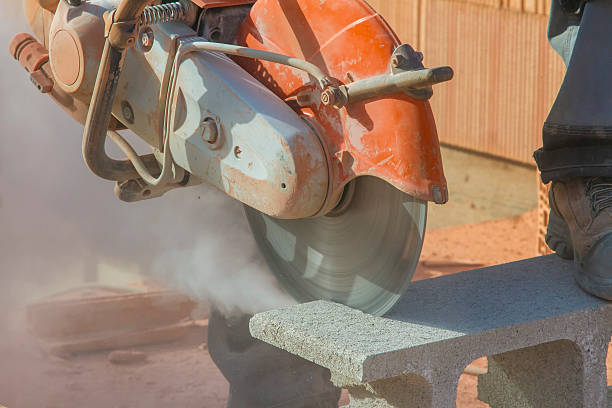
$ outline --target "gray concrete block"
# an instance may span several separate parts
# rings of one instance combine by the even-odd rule
[[[563,408],[584,407],[584,377],[585,369],[582,352],[576,344],[568,340],[561,340],[488,357],[488,373],[480,376],[478,384],[478,398],[493,407],[522,408]],[[549,398],[552,394],[556,398]],[[607,349],[607,343],[603,346]]]
[[[571,342],[574,352],[534,350],[524,355],[533,360],[542,360],[544,365],[553,370],[576,370],[581,372],[562,381],[558,387],[574,387],[578,395],[574,407],[605,408],[606,398],[605,358],[612,329],[612,304],[587,295],[578,288],[571,277],[572,264],[552,256],[539,258],[413,283],[396,307],[384,317],[374,317],[338,304],[322,301],[299,305],[256,315],[250,322],[253,336],[330,369],[338,385],[353,387],[354,402],[351,406],[361,406],[357,400],[367,398],[387,406],[409,406],[393,403],[397,387],[383,386],[379,381],[389,379],[389,384],[415,383],[413,375],[419,376],[431,386],[431,400],[414,406],[455,407],[457,380],[469,362],[483,356],[494,356],[494,366],[498,362],[502,368],[512,367],[518,372],[532,369],[534,381],[552,382],[563,375],[537,380],[537,369],[521,365],[519,354],[514,355],[515,363],[510,363],[505,353],[563,340]],[[508,383],[489,376],[490,389],[504,388]],[[543,388],[551,398],[561,399],[561,395],[550,395],[559,389],[549,385]],[[557,367],[547,360],[551,356],[559,360]],[[511,397],[499,390],[505,399]],[[530,405],[502,405],[508,407]],[[578,366],[578,354],[582,362]]]

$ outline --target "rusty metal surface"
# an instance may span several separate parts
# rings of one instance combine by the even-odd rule
[[[191,1],[199,7],[204,9],[213,8],[234,6],[240,5],[251,4],[255,2],[255,0],[193,0]]]
[[[211,41],[230,44],[234,43],[238,29],[249,13],[252,4],[245,4],[236,6],[215,8],[209,9],[200,14],[197,30],[199,36]]]
[[[139,178],[138,172],[129,160],[119,160],[113,159],[106,154],[105,147],[106,133],[111,123],[112,109],[125,60],[126,49],[134,45],[137,34],[137,22],[144,8],[149,2],[145,0],[122,0],[117,9],[110,14],[105,14],[105,17],[111,16],[112,23],[109,27],[105,27],[106,38],[86,119],[82,145],[83,156],[87,165],[93,173],[104,179],[116,181],[122,181]],[[153,155],[148,155],[141,158],[149,169],[149,173],[156,173],[157,161]],[[164,178],[167,169],[164,165],[161,170],[160,180]]]
[[[43,8],[52,12],[56,12],[55,11],[60,0],[37,0],[38,4]]]
[[[379,98],[400,93],[406,93],[414,89],[431,88],[432,85],[451,80],[454,73],[450,67],[438,67],[440,68],[414,70],[398,73],[381,75],[353,82],[340,87],[342,93],[346,94],[346,101],[345,105],[350,105],[370,99]]]
[[[47,93],[51,92],[54,86],[54,81],[46,72],[42,67],[48,67],[48,60],[49,58],[47,49],[33,37],[26,33],[19,33],[13,37],[9,45],[9,51],[12,56],[19,61],[22,66],[30,75],[30,80],[41,93]]]
[[[64,0],[58,6],[48,34],[50,40],[49,49],[51,66],[58,86],[67,93],[74,94],[77,98],[89,101],[93,90],[105,40],[103,13],[117,6],[119,0],[97,0],[88,2],[77,8],[69,6]]]
[[[48,30],[54,16],[54,10],[52,11],[42,7],[38,0],[23,0],[23,8],[26,19],[31,28],[36,38],[48,49]]]
[[[174,23],[165,23],[149,27],[142,27],[142,30],[150,29],[155,39],[148,49],[138,46],[126,51],[125,62],[113,107],[113,114],[122,122],[154,148],[162,149],[163,116],[170,68],[175,50],[175,42],[177,38],[195,35],[194,31],[184,24]],[[85,103],[89,103],[93,90],[104,45],[104,22],[102,18],[104,13],[117,6],[119,0],[92,0],[79,7],[78,11],[62,2],[58,7],[50,32],[51,44],[51,65],[59,88]],[[128,103],[132,114],[126,118],[124,108]],[[61,81],[68,76],[72,79],[69,81]]]
[[[17,59],[24,69],[30,73],[40,70],[43,64],[47,63],[49,59],[49,54],[46,48],[30,35],[25,33],[21,33],[13,37],[9,46],[9,51],[14,58]]]
[[[495,155],[533,165],[532,153],[541,143],[541,128],[564,76],[563,62],[552,50],[546,40],[547,15],[551,0],[368,0],[396,29],[402,41],[410,42],[425,55],[425,62],[430,66],[443,64],[452,66],[456,74],[452,82],[438,89],[432,101],[441,141],[447,144]]]
[[[370,175],[384,179],[403,191],[424,200],[434,201],[434,189],[441,191],[442,201],[446,201],[446,183],[443,173],[435,124],[429,104],[400,94],[355,105],[348,110],[339,111],[330,105],[301,110],[303,114],[310,117],[320,125],[331,162],[331,196],[339,197],[345,185],[357,176]],[[238,44],[254,48],[291,55],[313,63],[342,84],[388,73],[392,53],[401,43],[386,23],[362,0],[345,0],[323,1],[301,0],[290,2],[274,0],[260,0],[252,8],[250,18],[245,21],[238,36]],[[283,99],[294,97],[311,88],[309,77],[293,69],[261,61],[254,62],[240,59],[238,63]]]
[[[106,41],[100,64],[100,68],[91,100],[91,104],[88,110],[83,137],[82,148],[83,156],[87,165],[92,172],[103,179],[114,181],[122,181],[138,178],[138,173],[129,160],[119,160],[113,159],[106,154],[105,145],[107,131],[111,123],[112,116],[111,112],[116,93],[118,78],[120,78],[124,60],[124,52],[111,46],[109,41]],[[153,155],[148,155],[142,159],[149,164],[152,173],[157,165],[157,161]]]
[[[19,54],[23,47],[28,44],[37,40],[28,33],[19,33],[14,35],[9,43],[9,54],[14,58],[18,60],[19,58]]]
[[[30,80],[41,93],[48,93],[52,91],[54,84],[53,80],[47,76],[43,70],[40,69],[30,74]]]
[[[190,26],[194,24],[197,18],[197,8],[192,4],[190,0],[180,0],[178,1],[147,6],[144,10],[139,22],[141,26],[153,25],[170,22],[176,22],[181,21]]]
[[[111,44],[127,43],[134,35],[129,29],[145,5],[143,0],[96,0],[76,8],[70,8],[63,2],[59,4],[50,32],[53,76],[62,92],[75,94],[73,99],[66,99],[64,105],[78,99],[84,106],[93,92],[92,111],[98,109],[99,96],[105,104],[112,103],[112,113],[155,148],[162,149],[163,121],[170,63],[172,59],[174,42],[178,38],[195,34],[183,25],[155,28],[150,32],[157,38],[145,48],[133,48],[126,52]],[[419,198],[439,202],[447,201],[447,191],[439,151],[435,123],[428,103],[399,94],[386,98],[358,103],[341,113],[327,107],[317,106],[301,110],[300,115],[314,119],[312,129],[301,122],[306,134],[321,130],[331,186],[324,194],[319,191],[320,181],[307,188],[311,183],[281,182],[282,190],[299,191],[284,201],[291,209],[282,204],[271,210],[272,194],[267,203],[255,206],[270,214],[289,217],[302,217],[316,214],[312,210],[324,195],[327,207],[317,209],[323,213],[332,208],[348,182],[361,175],[372,175],[386,180],[403,191]],[[390,72],[389,58],[400,43],[384,21],[361,0],[344,0],[340,2],[317,2],[301,0],[293,6],[265,0],[257,3],[242,33],[252,37],[257,30],[274,38],[261,37],[264,51],[278,46],[280,51],[308,59],[314,56],[315,64],[342,82],[358,84],[360,80]],[[276,84],[266,83],[258,71],[257,76],[279,96],[277,86],[285,97],[309,89],[310,78],[289,68],[266,66]],[[84,153],[90,166],[103,177],[123,181],[134,176],[127,161],[112,161],[109,172],[102,171],[98,165],[103,157],[100,143],[91,144],[92,138],[85,137]],[[299,169],[304,180],[311,180],[313,165],[311,148],[299,151],[302,140],[288,156],[296,160],[295,171],[287,180],[296,179]],[[105,55],[104,61],[119,65],[116,72],[102,64],[100,86],[105,87],[106,81],[112,79],[113,92],[109,94],[103,88],[94,92],[93,81],[98,74],[97,63]],[[104,124],[106,120],[100,112],[89,112],[87,124]],[[103,13],[118,5],[112,17],[113,24],[104,26]],[[106,54],[102,53],[101,31],[109,34]],[[314,29],[302,20],[317,21],[315,32],[309,38],[309,31]],[[353,59],[344,52],[348,45],[353,46]],[[253,203],[252,198],[243,198],[242,202]],[[113,81],[122,73],[119,84]],[[233,179],[241,179],[241,174],[234,174]],[[274,22],[274,31],[267,26]],[[90,128],[85,135],[93,135]],[[231,190],[230,195],[241,195]],[[82,118],[82,109],[76,111]]]
[[[45,48],[49,48],[49,32],[54,16],[53,12],[41,7],[38,0],[24,0],[23,3],[25,16],[35,36]],[[88,108],[90,95],[85,100],[77,98],[66,92],[60,87],[54,84],[48,94],[65,112],[79,122],[84,123]],[[55,83],[55,80],[50,63],[46,63],[41,66],[42,73],[51,81]],[[48,88],[50,84],[48,81],[42,88]],[[40,78],[33,78],[38,79],[45,80]]]
[[[176,163],[193,174],[216,186],[227,194],[260,211],[279,218],[302,218],[315,215],[322,207],[327,195],[328,183],[328,171],[327,160],[319,138],[304,121],[281,100],[274,95],[227,57],[213,52],[199,52],[187,54],[178,71],[173,118],[174,127],[170,141],[172,153]],[[204,139],[207,123],[216,122],[217,136],[215,144]]]
[[[113,114],[130,129],[155,149],[162,149],[163,121],[167,98],[171,67],[176,50],[176,41],[180,38],[194,36],[195,32],[185,25],[178,23],[166,23],[148,27],[153,34],[155,40],[148,51],[138,45],[126,52],[126,60],[113,107]],[[129,103],[133,114],[133,120],[129,121],[125,118],[123,106],[125,102]]]

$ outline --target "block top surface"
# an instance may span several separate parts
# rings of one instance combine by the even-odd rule
[[[385,317],[375,317],[336,303],[319,301],[258,314],[251,321],[251,333],[255,337],[328,368],[347,377],[362,381],[371,377],[363,368],[369,360],[376,359],[378,365],[398,365],[384,361],[396,358],[398,352],[481,333],[549,319],[567,314],[612,307],[609,303],[586,294],[577,287],[571,275],[572,264],[561,260],[554,255],[471,271],[413,283],[397,305]]]

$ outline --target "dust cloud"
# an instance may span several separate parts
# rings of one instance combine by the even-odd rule
[[[179,289],[199,300],[213,303],[225,314],[253,313],[292,302],[276,285],[259,256],[240,204],[214,189],[201,186],[172,192],[161,198],[134,204],[121,203],[113,194],[114,184],[97,178],[86,168],[81,155],[82,126],[71,119],[48,97],[39,93],[30,82],[27,74],[8,53],[8,44],[14,33],[30,31],[22,15],[21,0],[0,0],[0,154],[0,406],[50,406],[44,397],[72,393],[71,389],[53,388],[74,386],[72,379],[66,383],[46,381],[49,376],[70,377],[75,368],[42,350],[27,333],[24,315],[26,305],[43,296],[78,287],[96,279],[106,285],[120,285],[149,276],[161,281],[166,287]],[[90,374],[96,395],[90,406],[115,406],[114,398],[105,391],[117,388],[111,383],[97,382],[95,374]],[[155,394],[138,395],[138,406],[156,406]],[[124,398],[131,398],[126,390]],[[40,404],[27,402],[40,400]]]
[[[239,203],[210,187],[198,187],[172,192],[159,199],[133,204],[121,203],[113,194],[113,184],[97,178],[86,167],[81,156],[82,126],[71,119],[45,95],[41,95],[31,84],[26,73],[6,51],[9,40],[16,32],[29,31],[21,12],[21,1],[1,0],[0,5],[0,45],[0,84],[0,224],[0,325],[5,328],[18,324],[24,304],[43,295],[83,284],[85,280],[95,277],[103,264],[114,270],[134,270],[163,279],[166,285],[180,289],[197,299],[211,301],[226,313],[252,313],[292,302],[276,285],[260,257]]]
[[[0,14],[3,18],[10,17],[15,18],[19,18],[20,13],[22,12],[22,2],[18,0],[5,0],[0,6]]]

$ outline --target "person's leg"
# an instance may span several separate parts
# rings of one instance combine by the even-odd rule
[[[543,147],[534,154],[541,171],[544,182],[575,177],[612,177],[612,69],[612,47],[609,40],[612,36],[612,0],[592,0],[585,4],[583,13],[572,14],[562,11],[557,4],[558,0],[553,0],[549,30],[550,42],[568,63],[567,74],[543,128]]]
[[[252,338],[249,332],[248,323],[251,316],[244,315],[234,318],[226,318],[220,312],[213,310],[209,319],[208,347],[211,356],[230,384],[230,393],[227,408],[337,408],[341,390],[331,384],[329,371],[323,368],[291,354]]]
[[[561,57],[567,68],[573,50],[582,15],[580,11],[582,1],[578,2],[574,0],[573,1],[563,0],[552,0],[548,29],[548,39],[551,46]]]
[[[550,196],[551,210],[547,240],[549,246],[561,256],[576,261],[575,277],[580,286],[589,293],[612,301],[612,69],[612,48],[609,41],[612,36],[612,0],[592,0],[586,3],[581,0],[553,0],[549,30],[549,38],[552,46],[562,57],[568,68],[564,82],[543,128],[543,147],[534,153],[545,184],[552,181]]]

